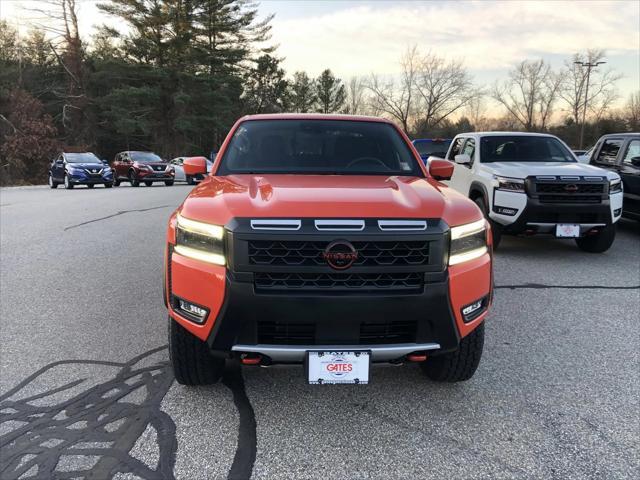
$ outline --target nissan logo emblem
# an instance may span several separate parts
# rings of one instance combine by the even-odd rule
[[[358,257],[358,253],[354,247],[350,242],[342,240],[337,240],[330,243],[325,249],[322,255],[323,257],[330,267],[336,270],[343,270],[351,267]]]
[[[569,185],[565,185],[564,190],[569,193],[574,193],[578,191],[578,186],[574,184],[567,184]]]

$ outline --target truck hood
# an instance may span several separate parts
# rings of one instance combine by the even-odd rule
[[[475,204],[442,184],[428,178],[389,176],[305,175],[275,175],[236,175],[220,177],[209,177],[195,188],[181,206],[181,214],[192,219],[223,225],[233,218],[442,218],[450,225],[457,225],[474,221],[482,217]]]
[[[611,179],[616,178],[616,175],[601,168],[576,162],[577,163],[563,162],[491,162],[484,165],[489,171],[497,175],[523,179],[529,176],[549,175],[564,176],[606,176]]]

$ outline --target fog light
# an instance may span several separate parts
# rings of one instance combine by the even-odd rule
[[[509,216],[513,216],[517,214],[518,210],[518,209],[504,207],[498,206],[494,206],[494,212],[500,214]]]
[[[475,319],[482,313],[486,310],[487,301],[487,297],[483,297],[483,298],[476,301],[475,302],[464,307],[462,309],[463,320],[467,323]]]
[[[188,319],[196,323],[202,324],[205,321],[209,311],[205,308],[187,301],[183,299],[176,298],[177,302],[177,307],[181,314],[182,314]]]

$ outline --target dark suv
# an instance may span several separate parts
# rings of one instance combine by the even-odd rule
[[[97,184],[101,184],[108,188],[112,187],[113,181],[112,170],[106,162],[100,159],[94,154],[90,152],[75,153],[67,152],[62,152],[52,161],[49,168],[48,181],[50,188],[57,188],[58,185],[63,184],[66,189],[71,189],[76,185],[85,185],[89,188],[93,188]]]
[[[621,133],[605,135],[599,139],[594,148],[590,158],[590,164],[613,171],[619,174],[622,180],[623,188],[623,207],[622,216],[640,220],[640,133]]]
[[[134,187],[138,187],[142,181],[148,186],[151,186],[155,182],[163,182],[168,186],[174,185],[175,173],[174,167],[167,162],[163,160],[156,154],[152,152],[134,151],[125,151],[117,154],[112,165],[114,172],[114,185],[118,186],[121,181],[128,181]]]

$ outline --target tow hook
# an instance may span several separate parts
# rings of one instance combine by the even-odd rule
[[[260,365],[262,362],[262,357],[260,354],[248,353],[244,353],[240,355],[240,360],[243,365]]]
[[[411,362],[422,362],[426,361],[428,355],[424,352],[414,352],[408,355],[407,356],[407,360]]]

